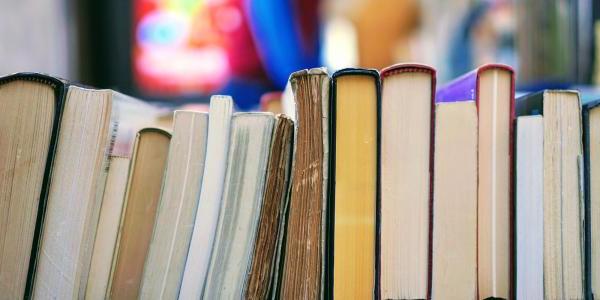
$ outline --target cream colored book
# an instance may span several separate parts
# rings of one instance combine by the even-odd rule
[[[477,299],[477,144],[477,108],[473,101],[446,102],[436,104],[434,168],[433,233],[432,250],[431,299]]]
[[[243,297],[244,288],[251,262],[253,248],[255,240],[264,192],[268,159],[275,120],[272,113],[238,113],[233,115],[232,119],[227,168],[224,186],[223,198],[210,263],[203,294],[203,299],[239,299]]]
[[[514,71],[507,65],[487,64],[457,78],[436,91],[436,102],[447,102],[471,100],[476,102],[478,117],[478,171],[477,189],[478,195],[477,216],[477,253],[478,299],[499,298],[509,300],[514,280],[512,272],[513,264],[513,219],[512,211],[514,199],[513,188],[514,181],[512,144],[514,121]]]
[[[196,213],[194,226],[185,266],[179,295],[179,299],[201,299],[205,284],[215,237],[224,189],[224,185],[227,166],[227,158],[229,147],[233,101],[230,96],[213,96],[210,103],[208,136],[203,179],[199,202]]]
[[[516,136],[516,201],[515,205],[516,217],[516,295],[518,299],[544,299],[543,269],[544,265],[544,255],[543,196],[543,180],[544,176],[543,169],[544,143],[543,117],[539,115],[517,117]]]
[[[517,113],[521,116],[541,113],[543,117],[543,242],[544,251],[543,256],[544,271],[542,276],[544,281],[544,297],[548,299],[584,299],[584,238],[583,223],[584,219],[583,190],[583,154],[582,139],[581,106],[579,95],[576,91],[548,90],[525,96],[517,100]]]
[[[207,113],[187,111],[176,111],[174,115],[173,134],[170,145],[167,166],[162,194],[159,204],[153,236],[149,248],[141,284],[140,299],[175,299],[178,295],[189,246],[202,183],[206,153],[209,117]]]
[[[380,170],[381,188],[381,298],[386,299],[423,299],[427,298],[429,240],[431,171],[430,173],[432,108],[435,89],[435,71],[429,67],[411,64],[399,64],[382,70],[381,137],[381,166]]]

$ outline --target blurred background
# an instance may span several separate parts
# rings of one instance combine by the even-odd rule
[[[594,0],[258,0],[0,0],[0,74],[24,71],[44,72],[100,88],[112,88],[138,97],[172,106],[206,102],[211,94],[231,94],[240,110],[258,109],[261,97],[264,104],[279,98],[291,71],[325,65],[330,72],[346,67],[382,68],[399,62],[417,62],[431,65],[438,70],[438,82],[443,83],[484,63],[496,62],[511,65],[517,70],[517,87],[521,92],[547,88],[580,88],[586,97],[600,97],[596,87],[600,79],[600,0]]]

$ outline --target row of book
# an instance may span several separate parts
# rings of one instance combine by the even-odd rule
[[[96,90],[42,74],[20,73],[0,78],[0,208],[0,290],[7,298],[110,299],[321,299],[479,299],[494,298],[513,299],[585,299],[599,288],[600,220],[600,187],[593,184],[600,173],[600,109],[593,102],[582,106],[577,91],[544,91],[515,100],[513,69],[503,65],[485,65],[437,89],[435,69],[419,64],[400,64],[381,70],[345,69],[330,75],[322,68],[293,72],[283,99],[284,114],[234,112],[233,101],[229,96],[212,96],[209,113],[176,110],[172,123],[160,128],[161,109],[111,90]]]

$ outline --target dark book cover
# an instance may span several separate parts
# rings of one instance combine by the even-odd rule
[[[584,261],[585,259],[584,274],[585,282],[584,284],[586,299],[594,299],[594,296],[591,284],[592,275],[591,272],[592,261],[591,250],[591,191],[590,168],[590,124],[589,115],[591,110],[600,106],[600,100],[597,100],[582,106],[582,118],[583,140],[584,166]]]

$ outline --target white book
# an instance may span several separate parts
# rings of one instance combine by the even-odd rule
[[[209,269],[203,295],[203,299],[238,299],[243,298],[244,286],[248,271],[250,267],[252,255],[264,191],[266,173],[275,118],[271,113],[241,113],[234,115],[232,119],[229,154],[222,205]]]
[[[229,139],[233,106],[233,99],[228,96],[212,96],[210,104],[208,137],[205,164],[202,187],[191,240],[178,299],[200,299],[205,282],[221,205],[229,145]]]
[[[543,259],[544,255],[543,242],[544,237],[543,230],[544,223],[543,216],[543,161],[544,155],[543,138],[544,134],[543,123],[543,117],[539,115],[517,117],[516,140],[516,262],[516,291],[517,299],[544,299],[544,289],[543,274],[544,270]]]
[[[140,299],[176,299],[179,291],[189,247],[202,185],[208,132],[208,113],[188,111],[176,111],[174,114],[173,133],[170,146],[167,167],[153,235],[145,265],[141,284]]]

